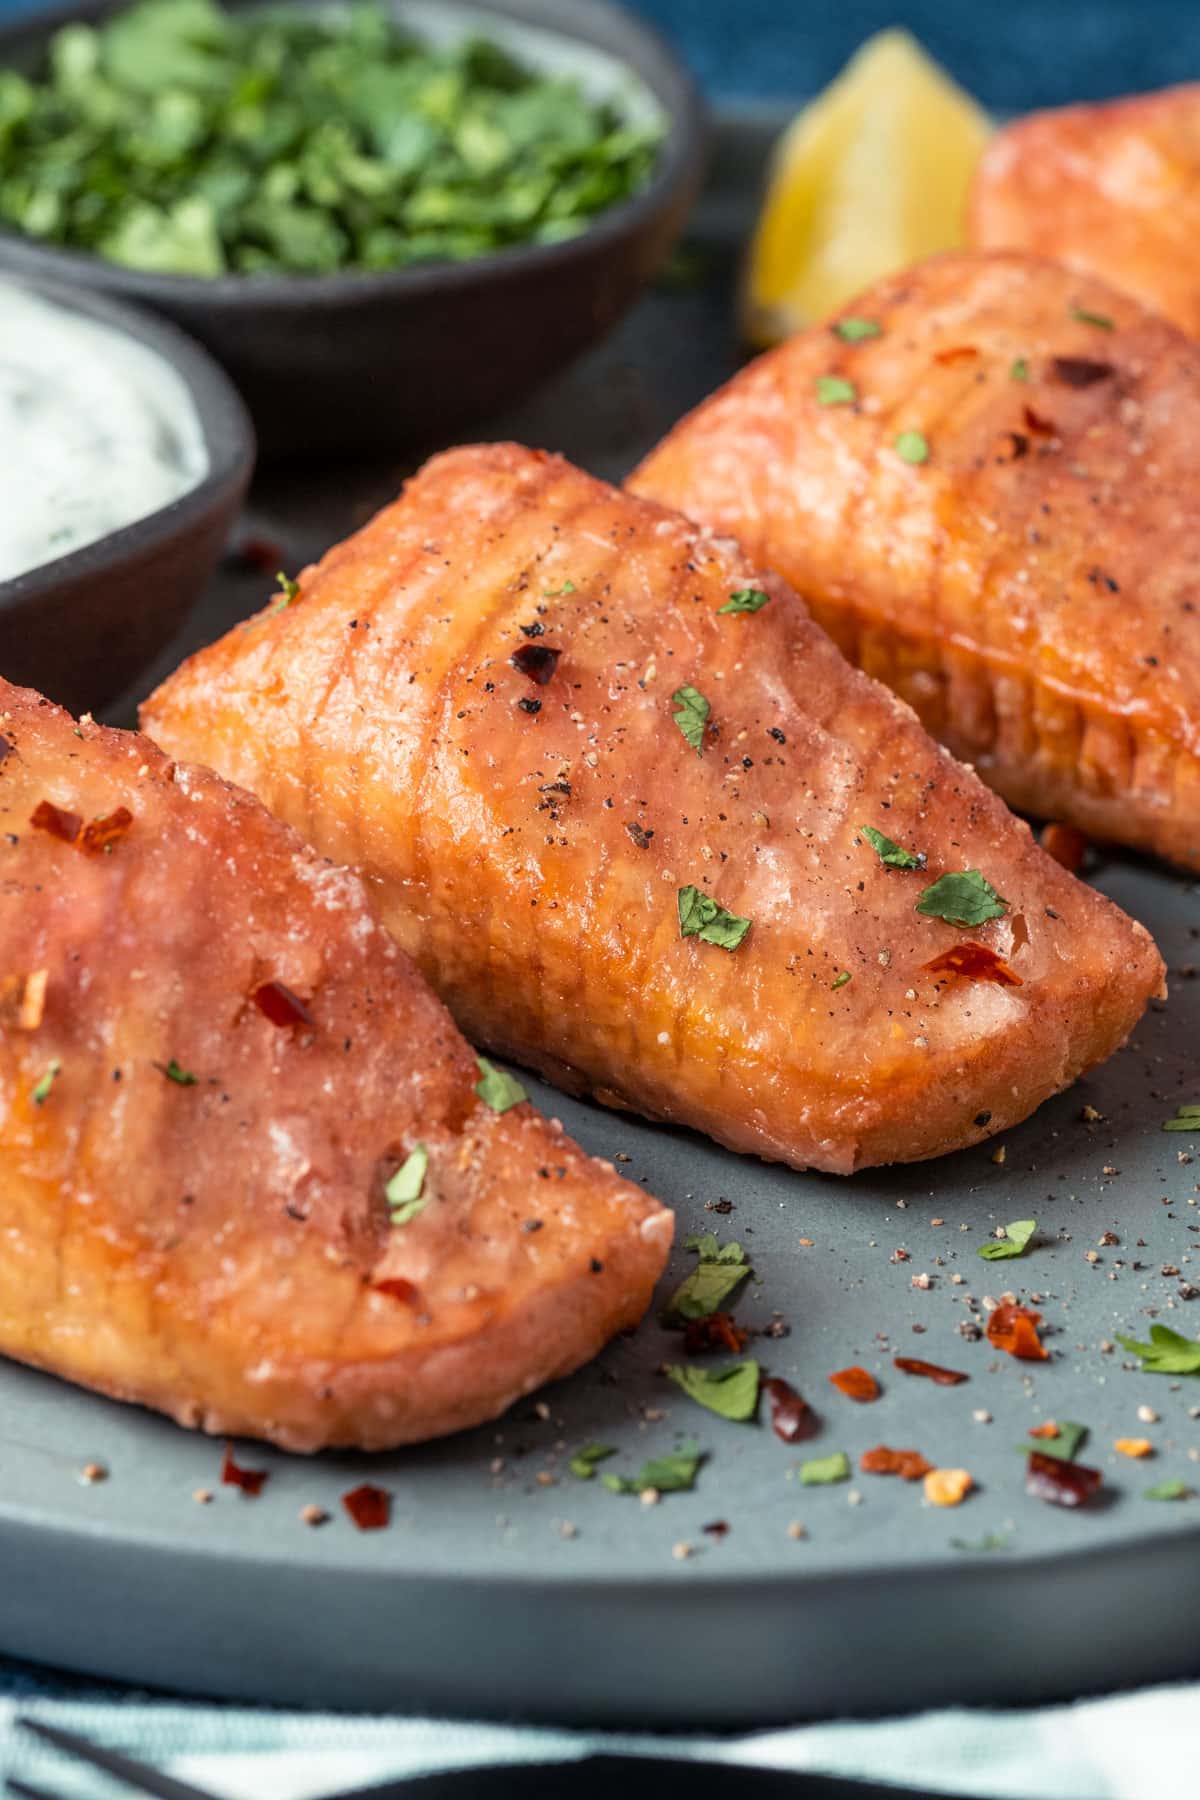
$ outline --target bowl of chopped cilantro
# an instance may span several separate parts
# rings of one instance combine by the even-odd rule
[[[567,362],[614,323],[661,264],[678,234],[699,180],[703,133],[698,99],[685,71],[654,31],[605,0],[498,0],[484,11],[455,0],[290,1],[282,6],[199,0],[140,0],[115,12],[101,3],[10,23],[0,34],[0,267],[135,300],[170,316],[222,360],[248,402],[263,448],[276,454],[350,454],[419,446],[488,415]]]

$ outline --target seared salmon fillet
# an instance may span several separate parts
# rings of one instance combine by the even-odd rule
[[[783,582],[677,515],[623,494],[551,456],[501,444],[437,456],[375,520],[302,575],[298,596],[192,658],[146,704],[145,725],[174,752],[204,759],[251,788],[328,853],[362,868],[386,921],[470,1033],[578,1092],[702,1130],[735,1149],[829,1170],[932,1156],[1009,1125],[1122,1041],[1161,982],[1161,964],[1146,933],[1051,862],[992,794],[929,740],[910,710],[848,665]],[[973,934],[916,909],[934,877],[973,869],[1005,898]],[[886,867],[862,826],[907,846],[926,869]],[[984,980],[929,965],[970,945]]]
[[[777,569],[801,593],[846,654],[909,701],[932,733],[975,767],[1013,805],[1200,868],[1200,517],[1195,498],[1200,446],[1200,346],[1129,298],[1040,259],[999,254],[941,256],[875,286],[836,319],[759,358],[679,424],[631,477],[630,488],[739,536],[751,556]]]
[[[998,132],[982,156],[973,181],[968,208],[969,241],[980,248],[1012,248],[1046,255],[1119,287],[1200,337],[1200,82],[1102,103],[1074,105],[1021,118]]]
[[[0,683],[0,1333],[0,1352],[210,1431],[254,1435],[298,1451],[345,1444],[371,1450],[435,1436],[488,1419],[541,1382],[569,1373],[644,1311],[670,1246],[672,1214],[595,1161],[492,1077],[482,1098],[476,1059],[416,970],[377,922],[360,879],[315,855],[256,801],[208,772],[171,763],[146,738],[73,719],[33,693]]]

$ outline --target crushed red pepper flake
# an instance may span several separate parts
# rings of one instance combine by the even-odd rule
[[[382,1294],[404,1304],[416,1307],[421,1304],[421,1291],[417,1285],[403,1277],[389,1277],[372,1284],[372,1291]]]
[[[83,828],[79,841],[82,849],[89,854],[98,855],[110,853],[113,848],[127,833],[133,823],[133,813],[122,804],[110,813],[89,821]]]
[[[385,1529],[390,1525],[390,1496],[387,1491],[373,1484],[364,1483],[342,1495],[342,1505],[359,1530],[366,1531]]]
[[[1074,1508],[1085,1505],[1102,1485],[1102,1474],[1098,1470],[1037,1452],[1028,1455],[1025,1486],[1027,1493],[1055,1505]]]
[[[719,1350],[737,1354],[744,1349],[748,1341],[748,1335],[728,1312],[718,1311],[686,1322],[683,1347],[688,1355],[695,1355]]]
[[[763,1382],[761,1390],[769,1405],[771,1429],[785,1443],[795,1443],[816,1436],[820,1429],[820,1418],[790,1383],[779,1377],[770,1377]]]
[[[1029,1429],[1028,1435],[1034,1439],[1050,1440],[1057,1439],[1060,1434],[1058,1424],[1054,1421],[1050,1420]]]
[[[81,815],[61,808],[49,800],[42,800],[31,815],[30,824],[36,829],[42,830],[66,843],[74,844],[78,837],[83,823]]]
[[[920,1359],[905,1357],[895,1357],[894,1366],[904,1373],[929,1379],[939,1385],[957,1385],[969,1380],[969,1375],[964,1372],[949,1369]]]
[[[859,1466],[862,1472],[886,1476],[897,1475],[906,1481],[920,1480],[935,1466],[914,1449],[892,1449],[882,1444],[861,1454]]]
[[[879,1399],[881,1390],[875,1377],[863,1367],[855,1365],[831,1374],[828,1379],[842,1394],[858,1403],[870,1403]]]
[[[236,1461],[232,1446],[227,1444],[224,1450],[221,1472],[221,1483],[239,1488],[251,1498],[259,1496],[269,1477],[269,1472],[265,1470],[252,1470],[241,1467]]]
[[[988,1340],[993,1346],[1021,1360],[1048,1360],[1048,1354],[1041,1342],[1037,1329],[1042,1322],[1042,1314],[1017,1304],[1004,1302],[997,1306],[987,1320],[986,1333]]]
[[[1029,431],[1036,434],[1046,436],[1055,436],[1056,428],[1052,422],[1038,414],[1031,406],[1027,405],[1024,408],[1024,422]]]
[[[1111,363],[1084,358],[1056,356],[1051,358],[1050,367],[1053,379],[1073,388],[1085,388],[1113,376],[1115,371]]]
[[[310,1025],[314,1023],[313,1015],[308,1006],[289,988],[277,980],[270,980],[259,985],[253,992],[254,1003],[271,1023],[281,1028],[303,1024]]]
[[[1077,873],[1082,866],[1088,849],[1088,840],[1085,834],[1074,827],[1056,822],[1046,824],[1041,834],[1041,847],[1057,862],[1071,873]]]
[[[955,975],[968,980],[989,981],[1001,986],[1023,986],[1023,980],[999,955],[988,947],[972,940],[967,940],[951,946],[921,966],[924,973]]]
[[[968,345],[951,346],[935,353],[933,360],[939,365],[951,365],[955,363],[977,358],[980,353],[976,347]]]

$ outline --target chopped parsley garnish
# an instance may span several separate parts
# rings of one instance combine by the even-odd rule
[[[382,3],[330,8],[223,8],[208,0],[142,0],[92,24],[76,19],[53,33],[47,54],[30,74],[6,68],[0,78],[0,219],[7,228],[141,270],[195,276],[326,273],[464,262],[517,244],[560,242],[643,187],[657,160],[664,122],[631,106],[616,79],[603,92],[569,72],[538,67],[473,31],[429,42]]]
[[[923,869],[927,860],[926,852],[913,852],[903,847],[872,826],[864,825],[860,829],[883,863],[889,867],[905,870]]]
[[[1000,1551],[1007,1548],[1011,1536],[1010,1532],[991,1532],[977,1540],[968,1540],[960,1538],[951,1539],[951,1547],[958,1551],[968,1553],[990,1553]]]
[[[1018,1444],[1016,1448],[1021,1454],[1035,1454],[1045,1456],[1072,1463],[1089,1435],[1089,1427],[1081,1422],[1069,1420],[1056,1421],[1056,1433],[1055,1437],[1039,1436]]]
[[[697,1252],[699,1259],[697,1265],[672,1294],[663,1313],[663,1324],[689,1321],[716,1313],[751,1270],[741,1244],[735,1241],[721,1247],[714,1233],[691,1234],[685,1241],[685,1248]]]
[[[681,939],[694,936],[731,952],[740,946],[750,928],[751,921],[732,913],[692,884],[678,889],[677,902]]]
[[[881,335],[882,328],[876,321],[861,317],[851,316],[834,323],[832,331],[845,342],[853,343]]]
[[[429,1159],[428,1150],[419,1142],[387,1183],[385,1192],[390,1212],[390,1223],[396,1227],[407,1225],[423,1211],[428,1203],[428,1198],[423,1192]]]
[[[592,1442],[581,1447],[568,1461],[568,1471],[579,1480],[589,1480],[594,1477],[597,1465],[616,1453],[616,1447],[602,1443]]]
[[[1071,309],[1071,317],[1075,320],[1110,332],[1116,328],[1111,317],[1074,305]]]
[[[610,1474],[601,1475],[601,1484],[612,1492],[627,1494],[640,1494],[650,1488],[660,1493],[689,1491],[694,1487],[696,1476],[705,1455],[694,1442],[686,1442],[677,1452],[647,1460],[637,1474],[631,1478]]]
[[[977,1253],[982,1259],[990,1261],[1004,1260],[1021,1256],[1037,1231],[1037,1221],[1032,1219],[1012,1222],[1005,1227],[1005,1238],[993,1240],[978,1247]]]
[[[972,927],[1003,916],[1008,904],[976,869],[945,874],[923,891],[916,902],[916,912],[961,926]]]
[[[753,1419],[757,1410],[759,1386],[759,1365],[753,1359],[715,1371],[690,1365],[671,1365],[665,1372],[690,1398],[719,1416],[733,1422],[747,1422]]]
[[[727,600],[717,609],[718,614],[755,613],[770,602],[770,595],[763,590],[755,588],[746,588],[731,592]]]
[[[820,406],[828,406],[853,403],[857,398],[857,390],[853,382],[840,377],[820,374],[815,381],[815,387],[817,402]]]
[[[799,1468],[799,1478],[802,1485],[828,1485],[849,1479],[851,1472],[851,1465],[845,1452],[837,1451],[825,1457],[804,1461]]]
[[[572,580],[566,579],[559,588],[551,590],[543,590],[543,597],[550,598],[566,597],[576,592],[576,586]]]
[[[199,1078],[193,1073],[182,1067],[175,1058],[171,1057],[165,1065],[157,1065],[165,1077],[172,1082],[181,1086],[190,1086],[197,1085]]]
[[[675,723],[690,746],[699,754],[703,752],[704,736],[711,709],[709,701],[693,686],[684,683],[671,696],[671,704],[678,709],[673,715]]]
[[[298,596],[300,589],[299,582],[282,571],[278,571],[276,577],[276,582],[280,592],[280,596],[273,610],[277,611],[289,605]]]
[[[1150,1327],[1150,1343],[1146,1344],[1117,1333],[1117,1340],[1125,1350],[1137,1356],[1142,1362],[1143,1372],[1170,1375],[1200,1375],[1200,1343],[1187,1338],[1163,1325],[1155,1324]]]
[[[501,1114],[528,1098],[526,1091],[516,1079],[506,1072],[496,1067],[484,1057],[476,1055],[476,1061],[482,1078],[475,1085],[475,1093],[493,1111]]]
[[[835,978],[831,984],[831,989],[836,990],[850,983],[852,979],[852,973],[849,971],[841,971]]]
[[[50,1060],[44,1072],[32,1090],[31,1097],[33,1104],[40,1107],[44,1105],[50,1094],[62,1067],[61,1059],[56,1057]]]
[[[1019,357],[1012,362],[1009,372],[1010,380],[1025,382],[1029,380],[1029,364],[1025,358]]]
[[[894,443],[895,450],[902,460],[911,465],[923,464],[928,460],[930,452],[928,441],[921,432],[914,430],[906,430],[898,435]]]
[[[1162,1121],[1161,1129],[1168,1132],[1185,1131],[1200,1134],[1200,1105],[1189,1103],[1179,1107],[1173,1118]]]
[[[1175,1501],[1189,1498],[1192,1491],[1187,1484],[1178,1478],[1168,1478],[1143,1490],[1143,1498],[1155,1501]]]

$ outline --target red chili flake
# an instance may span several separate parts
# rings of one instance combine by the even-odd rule
[[[720,1519],[706,1524],[701,1528],[704,1533],[718,1539],[724,1538],[729,1532],[731,1528],[727,1520]]]
[[[372,1291],[383,1294],[405,1304],[416,1307],[420,1305],[422,1298],[420,1289],[413,1282],[401,1277],[390,1277],[372,1285]]]
[[[748,1340],[747,1335],[728,1312],[719,1311],[688,1321],[685,1328],[684,1349],[687,1354],[700,1354],[718,1350],[738,1354],[744,1349]]]
[[[1029,1429],[1028,1435],[1033,1438],[1047,1440],[1056,1439],[1059,1435],[1059,1429],[1055,1421],[1045,1421],[1040,1425]]]
[[[231,1446],[227,1444],[224,1451],[221,1473],[221,1483],[237,1487],[251,1497],[258,1497],[269,1477],[269,1472],[265,1470],[251,1470],[240,1467],[237,1463]]]
[[[968,1380],[969,1376],[965,1373],[942,1367],[920,1359],[904,1357],[895,1357],[894,1366],[900,1371],[910,1375],[927,1378],[939,1385],[958,1385]]]
[[[390,1523],[390,1496],[386,1490],[369,1483],[364,1483],[342,1496],[342,1504],[357,1527],[363,1531],[386,1529]]]
[[[257,986],[252,996],[255,1003],[270,1022],[279,1027],[287,1027],[302,1024],[310,1025],[314,1023],[313,1015],[306,1004],[291,990],[279,981],[272,980]]]
[[[1088,840],[1084,833],[1073,827],[1053,822],[1046,825],[1041,834],[1041,846],[1052,858],[1071,873],[1077,873],[1083,863],[1088,846]]]
[[[936,364],[947,365],[975,358],[980,354],[976,347],[963,345],[952,347],[935,353],[933,360]]]
[[[840,1392],[858,1403],[868,1403],[876,1401],[880,1395],[880,1387],[874,1376],[867,1370],[859,1366],[853,1366],[831,1374],[829,1380]]]
[[[522,644],[510,657],[511,666],[540,686],[547,685],[555,673],[561,654],[561,650],[537,643]]]
[[[84,826],[80,843],[84,851],[94,855],[107,854],[117,842],[126,835],[133,822],[133,815],[125,806],[119,806],[111,813],[92,820]]]
[[[83,821],[80,815],[60,808],[49,800],[44,800],[39,803],[29,821],[34,828],[43,830],[67,843],[73,844],[79,836]]]
[[[1025,1487],[1028,1494],[1059,1506],[1076,1507],[1086,1504],[1102,1484],[1102,1474],[1098,1470],[1076,1463],[1034,1452],[1028,1455]]]
[[[1024,421],[1028,430],[1036,434],[1046,436],[1055,436],[1056,428],[1052,422],[1037,414],[1031,406],[1027,405],[1024,408]]]
[[[1114,366],[1108,363],[1089,359],[1059,356],[1051,359],[1051,372],[1054,379],[1073,388],[1085,388],[1114,375]]]
[[[939,974],[944,973],[960,976],[967,980],[989,981],[1002,986],[1021,986],[1023,981],[998,954],[986,946],[972,940],[965,940],[948,948],[922,966],[923,971]]]
[[[920,1480],[935,1466],[915,1450],[897,1450],[881,1445],[862,1453],[860,1460],[860,1468],[863,1472],[881,1475],[898,1475],[906,1481]]]
[[[1013,1303],[1002,1303],[989,1316],[986,1329],[987,1340],[995,1347],[1023,1360],[1048,1360],[1048,1354],[1041,1342],[1036,1328],[1043,1322],[1040,1313]]]
[[[1029,449],[1029,439],[1027,435],[1016,431],[1010,431],[1004,434],[1008,441],[1009,447],[1009,455],[1005,460],[1012,462],[1019,460],[1027,454]]]
[[[819,1417],[798,1392],[784,1378],[770,1377],[762,1383],[762,1390],[769,1404],[771,1429],[783,1442],[793,1443],[805,1440],[818,1434],[820,1427]]]

